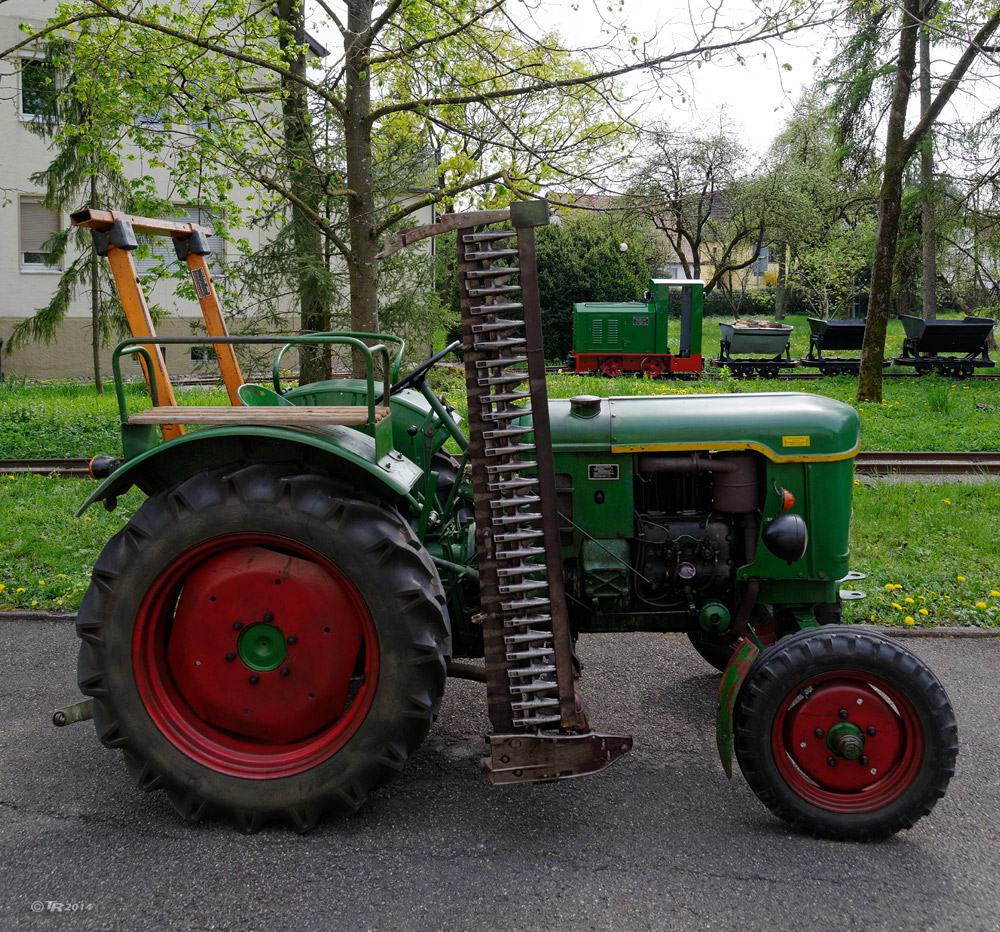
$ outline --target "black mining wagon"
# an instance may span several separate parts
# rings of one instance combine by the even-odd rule
[[[720,323],[720,355],[716,365],[728,368],[732,374],[738,377],[760,376],[765,378],[777,376],[781,370],[794,368],[798,363],[790,358],[790,337],[793,330],[791,326],[773,322],[745,319]]]
[[[956,378],[966,378],[977,368],[988,368],[996,366],[988,354],[988,339],[995,324],[992,318],[968,316],[958,320],[926,320],[917,316],[900,315],[905,334],[902,355],[892,361],[898,365],[912,367],[919,376],[935,371],[944,376]]]

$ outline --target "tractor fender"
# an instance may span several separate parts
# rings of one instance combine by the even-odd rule
[[[377,460],[374,438],[348,427],[326,426],[318,428],[256,427],[249,433],[245,427],[235,425],[195,431],[147,450],[123,463],[94,490],[75,514],[78,518],[96,501],[103,501],[109,510],[114,508],[117,497],[135,486],[149,495],[174,486],[197,473],[230,465],[241,465],[257,462],[295,462],[301,464],[304,472],[326,474],[342,478],[389,504],[397,504],[405,500],[416,507],[412,491],[424,475],[419,467],[399,453],[392,451]]]
[[[733,723],[735,706],[739,692],[746,677],[761,651],[751,638],[744,636],[739,642],[723,674],[718,691],[716,711],[717,745],[724,770],[728,778],[732,778],[732,761],[734,750],[734,738]]]

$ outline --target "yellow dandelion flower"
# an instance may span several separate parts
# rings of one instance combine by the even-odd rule
[[[910,597],[905,597],[904,601],[909,604],[914,604],[914,599]]]
[[[987,607],[987,603],[983,601],[978,601],[975,603],[975,607],[982,609],[984,609]]]
[[[915,620],[914,618],[910,616],[906,616],[904,620],[905,624],[909,625],[913,625],[915,624]]]
[[[38,580],[38,584],[41,585],[45,585],[45,581],[43,580]]]
[[[1,592],[6,588],[4,584],[0,584],[0,592]]]
[[[890,583],[886,584],[884,588],[891,593],[895,588],[894,584]]]
[[[962,575],[957,575],[957,580],[961,582],[967,581],[966,577]]]
[[[991,590],[990,595],[994,597],[1000,597],[1000,591],[996,590]]]
[[[898,610],[902,610],[902,605],[896,602],[892,602],[892,606]]]
[[[941,500],[943,503],[951,505],[952,503],[950,499],[946,498],[945,498]]]
[[[57,577],[63,579],[67,578],[66,574],[59,573],[58,575],[57,573]]]
[[[26,591],[24,587],[20,587],[16,589],[17,594],[18,593],[22,593]]]
[[[35,606],[39,603],[38,602],[37,600],[32,600],[30,604],[32,605],[30,606]]]
[[[928,610],[924,608],[920,608],[918,611],[919,614],[926,616],[930,613],[929,612]]]
[[[873,623],[875,620],[875,615],[873,614],[870,615],[870,619]]]

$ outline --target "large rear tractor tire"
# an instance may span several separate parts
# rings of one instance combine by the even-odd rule
[[[297,474],[294,466],[254,465],[198,474],[169,491],[153,495],[102,551],[76,622],[81,644],[77,673],[82,692],[94,697],[94,721],[101,742],[122,751],[135,783],[144,790],[164,789],[181,815],[190,822],[216,812],[251,832],[277,818],[304,832],[326,813],[355,810],[373,789],[393,779],[427,732],[441,702],[450,637],[441,584],[432,562],[398,513],[324,477]]]
[[[877,839],[914,825],[943,795],[954,770],[957,748],[957,725],[945,690],[928,667],[912,652],[886,636],[841,626],[801,631],[778,642],[753,665],[736,701],[735,750],[746,781],[770,810],[796,828],[817,836],[858,841]]]

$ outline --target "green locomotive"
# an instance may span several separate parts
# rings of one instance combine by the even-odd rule
[[[570,368],[578,374],[599,374],[609,378],[629,374],[655,378],[670,376],[695,379],[703,370],[702,340],[704,285],[700,280],[651,279],[644,303],[613,303],[587,302],[574,305]],[[679,348],[675,354],[669,347],[670,319],[670,294],[679,291]]]

